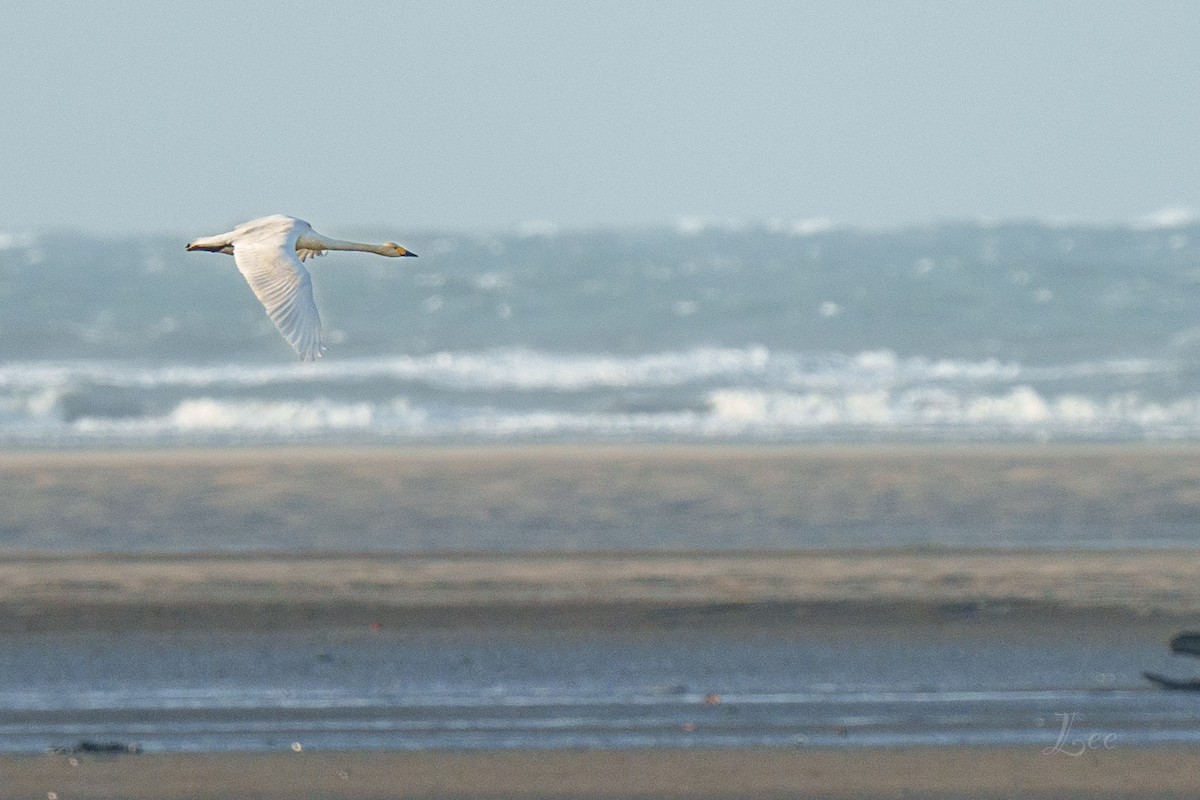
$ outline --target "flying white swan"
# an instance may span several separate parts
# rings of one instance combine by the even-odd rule
[[[186,246],[187,251],[209,251],[233,255],[238,268],[282,335],[305,362],[315,360],[324,353],[319,315],[314,300],[310,274],[301,262],[330,250],[370,252],[389,257],[417,256],[396,243],[368,244],[327,238],[315,232],[307,222],[284,215],[274,215],[243,223],[229,233],[195,239]]]

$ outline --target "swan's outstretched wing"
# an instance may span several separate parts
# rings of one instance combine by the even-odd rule
[[[236,265],[282,335],[305,362],[320,358],[325,349],[321,336],[320,320],[314,300],[310,273],[303,266],[295,251],[296,233],[294,229],[266,235],[235,239],[234,256]]]

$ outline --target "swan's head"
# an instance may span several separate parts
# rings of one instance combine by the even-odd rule
[[[417,254],[409,251],[405,248],[398,244],[393,242],[386,242],[381,246],[383,255],[391,257],[416,257]]]

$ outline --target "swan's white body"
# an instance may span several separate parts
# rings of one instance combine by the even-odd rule
[[[367,244],[327,238],[315,232],[307,222],[285,215],[274,215],[243,223],[228,233],[196,239],[188,244],[186,249],[233,254],[236,265],[284,338],[306,362],[315,360],[324,353],[319,315],[314,301],[310,274],[301,262],[330,250],[362,251],[392,257],[417,255],[394,243]]]

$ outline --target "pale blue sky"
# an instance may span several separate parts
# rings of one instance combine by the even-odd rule
[[[893,225],[949,219],[1037,217],[1085,221],[1131,220],[1166,206],[1200,208],[1200,2],[514,2],[62,3],[10,0],[0,7],[0,230],[71,226],[90,231],[209,233],[250,216],[279,212],[303,215],[324,231],[354,227],[488,229],[544,220],[565,226],[671,223],[682,216],[745,221],[823,217],[846,224]]]

